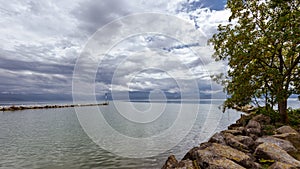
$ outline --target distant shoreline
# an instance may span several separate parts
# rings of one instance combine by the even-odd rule
[[[110,104],[107,102],[104,103],[90,104],[74,104],[58,105],[29,105],[7,106],[0,106],[0,111],[17,111],[33,109],[48,109],[63,108],[74,107],[78,107],[95,106],[102,106]]]

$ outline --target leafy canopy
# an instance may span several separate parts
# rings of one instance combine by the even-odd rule
[[[267,106],[270,105],[278,104],[281,114],[286,108],[286,100],[292,94],[300,94],[300,58],[299,54],[300,50],[300,7],[299,0],[227,0],[227,8],[231,10],[231,15],[229,19],[230,24],[226,25],[220,25],[218,28],[218,33],[213,36],[209,42],[214,45],[215,52],[213,56],[217,61],[224,60],[228,62],[229,69],[226,75],[216,75],[214,79],[223,84],[226,91],[230,96],[225,102],[226,107],[237,105],[241,106],[249,103],[258,98],[264,99]]]

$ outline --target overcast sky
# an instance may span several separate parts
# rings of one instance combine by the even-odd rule
[[[72,95],[72,80],[75,63],[83,50],[86,43],[98,29],[115,20],[133,14],[147,12],[155,12],[177,16],[191,23],[194,27],[193,29],[201,31],[206,37],[210,37],[215,33],[218,25],[227,22],[230,12],[224,9],[226,0],[126,0],[45,0],[41,1],[35,0],[0,0],[0,92],[2,100],[9,95],[26,95],[39,94],[55,96]],[[128,38],[113,47],[99,66],[98,72],[95,81],[97,94],[102,95],[107,91],[114,90],[119,92],[160,90],[171,93],[176,93],[180,92],[175,78],[170,77],[170,72],[184,76],[184,71],[174,63],[174,59],[187,65],[194,76],[185,79],[187,89],[191,80],[196,80],[199,85],[199,89],[204,93],[220,92],[221,88],[214,84],[212,89],[209,75],[224,71],[224,67],[219,63],[215,63],[211,58],[212,48],[208,46],[199,50],[199,45],[197,41],[190,44],[180,44],[177,40],[160,35],[140,35]],[[148,67],[142,71],[136,72],[140,67]],[[197,56],[190,51],[195,49]],[[148,69],[149,67],[159,68],[161,69]],[[193,93],[193,88],[189,92]],[[205,70],[202,69],[205,64]]]

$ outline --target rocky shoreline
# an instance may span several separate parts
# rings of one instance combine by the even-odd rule
[[[178,161],[174,155],[169,156],[162,169],[206,169],[204,168],[213,169],[242,169],[246,168],[257,169],[262,169],[266,168],[271,169],[289,169],[300,168],[300,136],[299,132],[289,126],[282,126],[277,128],[271,124],[271,119],[267,116],[260,114],[251,113],[242,115],[240,119],[236,123],[229,126],[227,130],[215,134],[206,142],[202,143],[198,146],[193,148],[184,156],[182,160]]]
[[[12,106],[0,106],[0,111],[17,111],[31,109],[47,109],[60,108],[77,107],[94,106],[99,106],[108,105],[107,101],[106,103],[89,104],[76,104],[60,105],[33,105],[35,106],[29,105]]]

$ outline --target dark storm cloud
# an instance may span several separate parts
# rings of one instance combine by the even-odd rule
[[[30,71],[11,71],[4,69],[0,69],[1,71],[0,75],[1,77],[0,90],[2,94],[5,93],[42,93],[46,94],[51,93],[62,93],[60,94],[69,93],[70,95],[70,90],[65,90],[71,87],[70,80],[67,76],[59,75],[48,74],[38,73]]]
[[[72,75],[74,67],[73,65],[67,64],[48,63],[48,64],[44,62],[30,61],[23,61],[1,58],[0,63],[0,67],[1,69],[5,69],[13,71],[30,71],[38,73],[51,74],[55,74]]]

